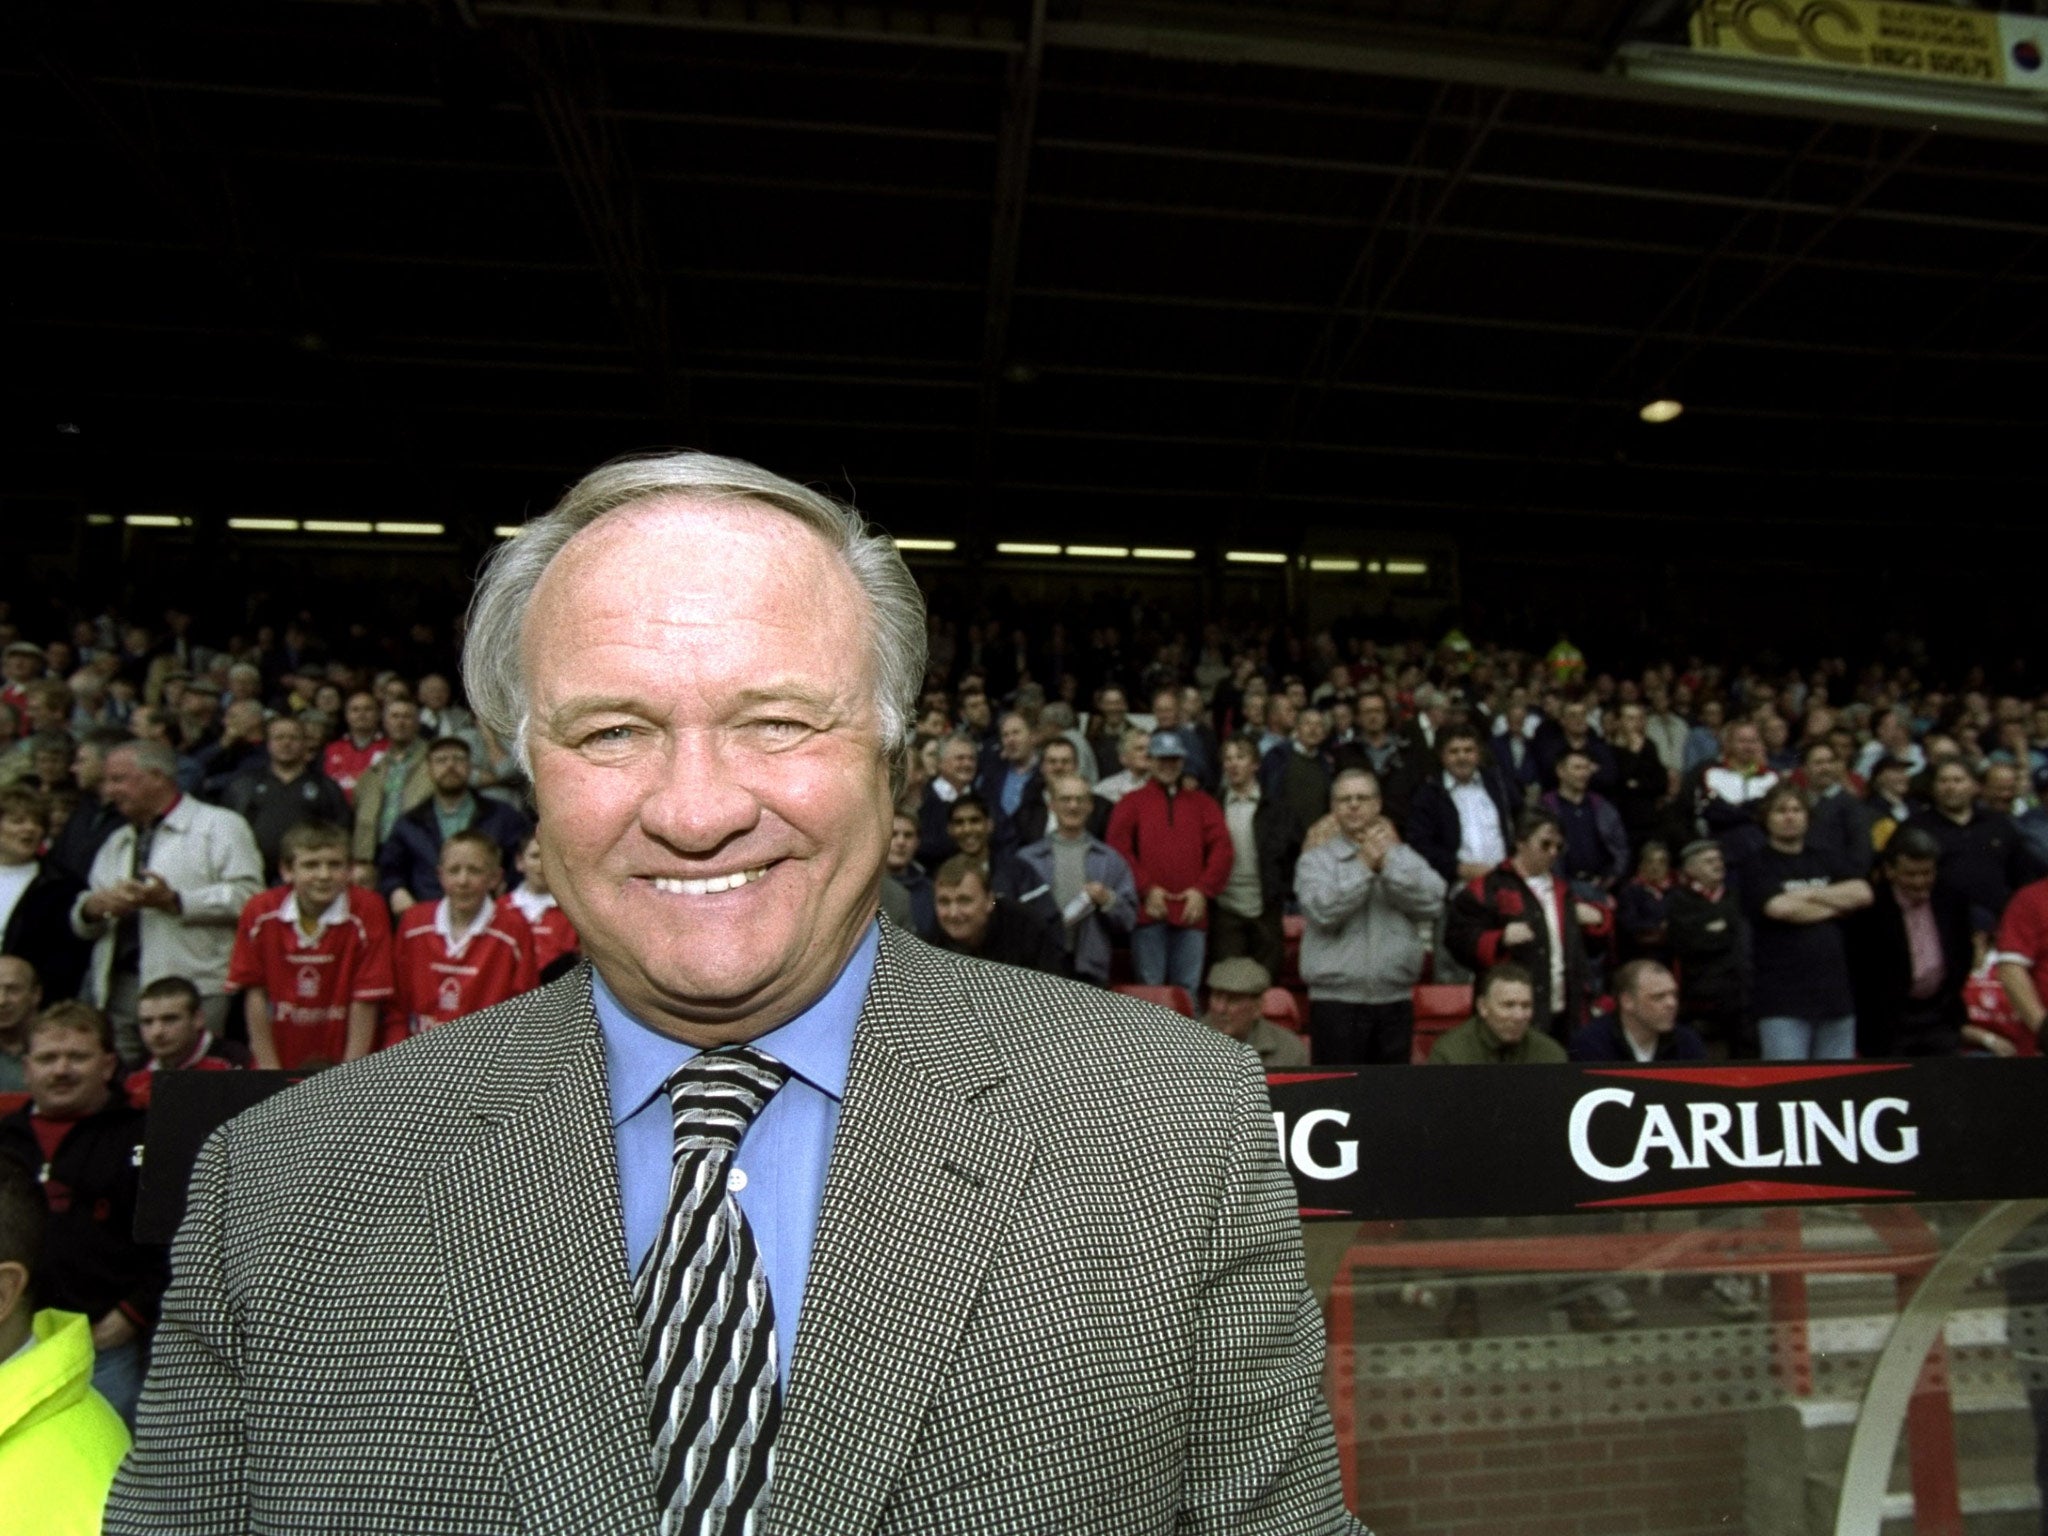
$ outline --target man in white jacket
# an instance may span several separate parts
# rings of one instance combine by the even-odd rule
[[[161,742],[135,741],[107,753],[101,789],[104,798],[126,821],[101,847],[90,870],[89,888],[71,909],[72,930],[94,943],[84,995],[113,1020],[119,1056],[130,1062],[143,1055],[137,1023],[137,998],[142,987],[166,976],[183,976],[199,989],[207,1028],[219,1032],[226,1010],[225,979],[238,919],[244,904],[262,888],[262,860],[249,825],[239,815],[180,793],[175,752]]]
[[[1339,772],[1331,786],[1331,816],[1312,830],[1295,870],[1295,891],[1305,922],[1299,965],[1309,991],[1312,1056],[1317,1064],[1406,1063],[1413,1031],[1412,988],[1430,948],[1427,925],[1442,916],[1446,882],[1417,851],[1403,843],[1383,811],[1379,783],[1368,770],[1353,767]]]

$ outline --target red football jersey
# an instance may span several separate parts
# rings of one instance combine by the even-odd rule
[[[532,929],[518,911],[503,902],[486,902],[464,934],[452,932],[445,898],[410,908],[400,923],[396,945],[396,990],[386,1014],[385,1045],[505,1000],[539,985]]]
[[[335,1064],[345,1059],[349,1005],[353,1002],[379,1002],[391,997],[394,983],[390,924],[385,906],[375,893],[351,884],[322,915],[317,935],[308,940],[299,926],[295,893],[287,886],[263,892],[244,907],[226,981],[230,990],[261,986],[267,992],[272,1014],[272,1032],[281,1068],[292,1071],[309,1062]]]
[[[575,954],[580,948],[580,939],[566,915],[552,897],[534,897],[522,888],[501,899],[501,904],[515,908],[526,920],[533,933],[536,972],[543,975],[549,966],[562,956]]]
[[[354,798],[354,789],[361,776],[389,751],[389,741],[379,735],[367,747],[358,748],[350,737],[345,734],[325,748],[321,764],[323,773],[339,786],[352,806]]]
[[[210,1032],[203,1029],[191,1054],[170,1070],[237,1070],[242,1063],[213,1053],[216,1045]],[[124,1081],[124,1089],[131,1104],[137,1110],[147,1110],[150,1106],[152,1091],[160,1070],[158,1063],[152,1060],[144,1066],[128,1075]]]

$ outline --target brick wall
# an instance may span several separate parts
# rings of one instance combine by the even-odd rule
[[[1741,1414],[1721,1414],[1637,1424],[1554,1425],[1526,1431],[1449,1429],[1423,1434],[1363,1434],[1358,1448],[1353,1508],[1379,1536],[1681,1536],[1744,1530],[1744,1434]]]

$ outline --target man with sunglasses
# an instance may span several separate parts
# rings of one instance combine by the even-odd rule
[[[1605,934],[1610,918],[1600,907],[1574,897],[1556,866],[1565,841],[1557,817],[1544,809],[1530,809],[1517,818],[1513,853],[1495,869],[1459,888],[1450,902],[1445,945],[1460,963],[1481,972],[1509,959],[1526,968],[1532,978],[1536,1026],[1561,1041],[1586,1022],[1592,980],[1584,937]]]

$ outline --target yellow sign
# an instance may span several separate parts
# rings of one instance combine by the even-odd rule
[[[2040,88],[2045,85],[2041,45],[2042,19],[1883,0],[1700,0],[1690,20],[1691,47],[1725,54],[1918,77],[1939,81]]]

